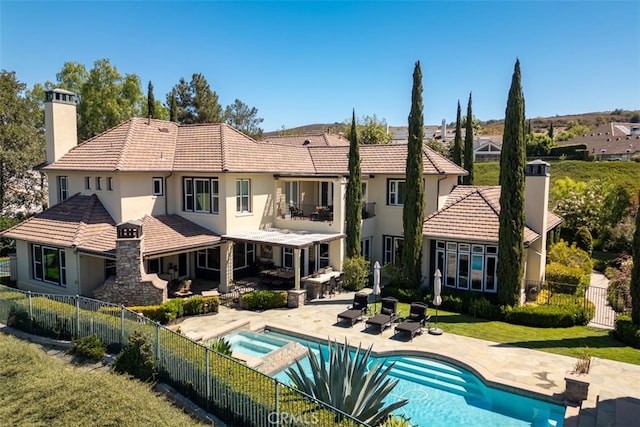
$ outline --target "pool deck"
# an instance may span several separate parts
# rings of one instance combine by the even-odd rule
[[[219,314],[184,319],[178,326],[183,334],[197,340],[205,340],[219,334],[221,330],[228,330],[229,323],[243,324],[248,321],[250,329],[258,330],[268,326],[284,329],[323,339],[331,338],[343,342],[346,338],[350,345],[367,347],[373,344],[373,351],[379,354],[392,354],[421,352],[440,359],[457,361],[499,388],[518,388],[526,394],[562,403],[565,384],[564,375],[574,366],[575,358],[445,333],[439,336],[422,333],[409,342],[406,336],[393,337],[393,328],[388,328],[380,335],[366,329],[364,322],[357,323],[352,327],[336,324],[336,315],[353,302],[353,293],[341,293],[330,299],[314,300],[299,308],[270,310],[260,313],[221,307]],[[594,358],[591,363],[589,397],[583,402],[579,425],[577,419],[579,408],[568,406],[565,425],[588,426],[609,426],[617,419],[616,426],[625,419],[637,422],[640,416],[640,366],[603,359]],[[596,423],[596,398],[601,402],[631,402],[630,411],[637,414],[631,418],[627,412],[620,414],[621,405],[610,404],[607,410],[599,410]]]

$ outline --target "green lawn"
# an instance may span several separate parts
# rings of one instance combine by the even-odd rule
[[[108,372],[90,371],[73,367],[53,356],[48,355],[35,345],[0,333],[0,378],[2,378],[0,390],[0,418],[2,425],[13,426],[180,426],[203,426],[151,390],[150,385]]]
[[[467,315],[438,310],[438,325],[444,332],[464,336],[500,343],[574,357],[578,357],[586,347],[590,356],[633,364],[640,365],[640,350],[627,346],[610,336],[609,330],[578,326],[570,328],[536,328],[476,318]],[[409,304],[399,303],[400,316],[407,316],[409,311]],[[434,308],[430,305],[428,311],[432,318],[432,322],[436,321]],[[379,302],[375,306],[379,312]]]

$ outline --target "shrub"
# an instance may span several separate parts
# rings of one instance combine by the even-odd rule
[[[254,310],[264,310],[285,307],[287,306],[287,292],[283,291],[274,291],[262,290],[260,291],[255,291],[247,293],[242,296],[241,305],[243,309]]]
[[[170,310],[168,307],[161,305],[152,305],[148,306],[136,306],[126,307],[130,310],[140,314],[149,319],[162,324],[165,324],[172,320]]]
[[[89,360],[98,361],[104,357],[106,353],[106,348],[96,334],[81,338],[73,339],[73,346],[67,352],[68,354],[72,354]]]
[[[469,313],[475,317],[492,320],[501,320],[504,318],[503,311],[500,306],[495,305],[487,299],[483,297],[474,298],[470,301],[469,308]]]
[[[369,261],[360,256],[353,256],[355,257],[345,258],[342,265],[342,270],[344,273],[343,285],[344,289],[351,291],[359,291],[369,282]]]
[[[202,296],[194,296],[184,300],[183,307],[183,312],[184,316],[198,315],[204,313],[204,304]]]
[[[545,272],[547,281],[550,288],[554,291],[564,293],[575,293],[579,286],[584,275],[584,273],[580,267],[572,267],[555,263],[546,264]]]
[[[417,289],[410,289],[400,288],[393,286],[389,285],[382,288],[382,297],[393,297],[397,299],[401,302],[408,303],[419,301],[421,301],[421,298],[419,294]]]
[[[585,251],[591,258],[593,250],[593,238],[589,230],[586,226],[581,226],[578,230],[575,237],[576,247]]]
[[[633,324],[632,320],[630,315],[618,315],[615,324],[615,333],[618,338],[624,343],[632,347],[640,349],[640,326]]]
[[[593,269],[593,265],[590,255],[583,250],[577,247],[575,242],[570,245],[563,240],[551,246],[548,252],[548,263],[556,263],[564,266],[581,268],[584,274],[591,274]]]
[[[175,299],[170,299],[161,304],[161,306],[167,313],[170,322],[171,321],[184,316],[184,299],[180,298],[173,298]]]
[[[508,307],[505,311],[505,320],[509,323],[542,328],[561,327],[570,327],[578,325],[586,325],[592,317],[589,313],[590,310],[579,306],[573,305],[560,306],[552,305],[537,306],[531,305],[526,305],[519,307]]]
[[[129,337],[128,342],[124,348],[117,356],[114,363],[114,370],[119,373],[127,373],[143,381],[153,380],[157,372],[156,364],[151,345],[149,344],[145,335],[138,331],[134,331]]]
[[[232,352],[231,343],[230,345],[229,341],[222,337],[219,337],[212,340],[208,343],[208,347],[213,351],[227,356],[231,356]]]
[[[220,301],[218,296],[209,296],[207,297],[203,297],[203,314],[218,312],[219,308]]]
[[[442,295],[442,303],[440,307],[445,310],[460,313],[464,312],[464,304],[462,296],[448,295]]]

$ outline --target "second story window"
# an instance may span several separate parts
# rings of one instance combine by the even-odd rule
[[[246,213],[251,212],[250,195],[250,179],[237,179],[236,182],[236,211],[239,213]]]
[[[113,191],[114,187],[113,182],[113,177],[108,177],[107,180],[107,190],[109,191]]]
[[[91,177],[87,176],[86,178],[85,176],[85,188],[86,190],[90,190],[91,188]]]
[[[96,177],[95,180],[95,189],[98,190],[102,190],[102,177]]]
[[[66,200],[69,196],[68,181],[68,177],[66,176],[58,176],[58,190],[59,202]]]
[[[219,183],[217,178],[183,178],[183,211],[207,213],[219,213]]]
[[[162,196],[163,194],[163,178],[161,177],[154,177],[152,180],[152,191],[154,196]]]
[[[390,179],[388,180],[387,199],[387,204],[391,206],[402,206],[404,202],[405,192],[405,180],[400,180]]]

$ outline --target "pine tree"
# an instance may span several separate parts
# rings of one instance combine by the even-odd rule
[[[463,152],[461,130],[461,109],[459,99],[458,101],[457,109],[456,128],[454,142],[452,149],[452,156],[453,162],[457,165],[462,167],[462,160]],[[462,183],[462,177],[458,177],[458,184]]]
[[[148,106],[148,117],[153,118],[155,118],[155,100],[153,92],[153,86],[151,81],[149,81],[148,86],[147,102]]]
[[[550,137],[553,142],[554,136],[554,131],[553,124],[551,121],[550,124],[548,133],[549,139]]]
[[[352,116],[352,122],[350,134],[349,165],[349,178],[346,190],[346,253],[347,257],[360,256],[360,246],[362,211],[362,190],[360,162],[356,125],[355,109]]]
[[[173,122],[178,122],[178,111],[176,95],[175,90],[174,91],[173,89],[169,95],[169,120]]]
[[[632,315],[632,323],[640,327],[640,207],[636,213],[635,228],[632,245],[633,259],[633,264],[630,285],[630,289],[632,304],[631,317]],[[640,201],[640,191],[638,195]]]
[[[422,92],[422,75],[419,61],[416,61],[413,77],[412,104],[408,122],[408,139],[406,169],[405,196],[403,203],[403,216],[404,244],[402,257],[403,277],[411,286],[418,287],[422,279],[422,231],[425,205],[424,194],[423,165],[423,149],[424,127]]]
[[[502,150],[500,160],[500,171],[499,182],[501,186],[497,275],[498,285],[498,300],[501,305],[515,305],[519,300],[520,290],[524,268],[524,229],[525,223],[524,202],[526,149],[525,145],[524,101],[521,84],[520,62],[516,60],[506,108]]]
[[[473,149],[473,129],[472,100],[472,96],[470,92],[468,103],[466,121],[466,129],[464,149],[464,167],[468,174],[463,177],[463,183],[467,185],[473,185],[474,180]]]

